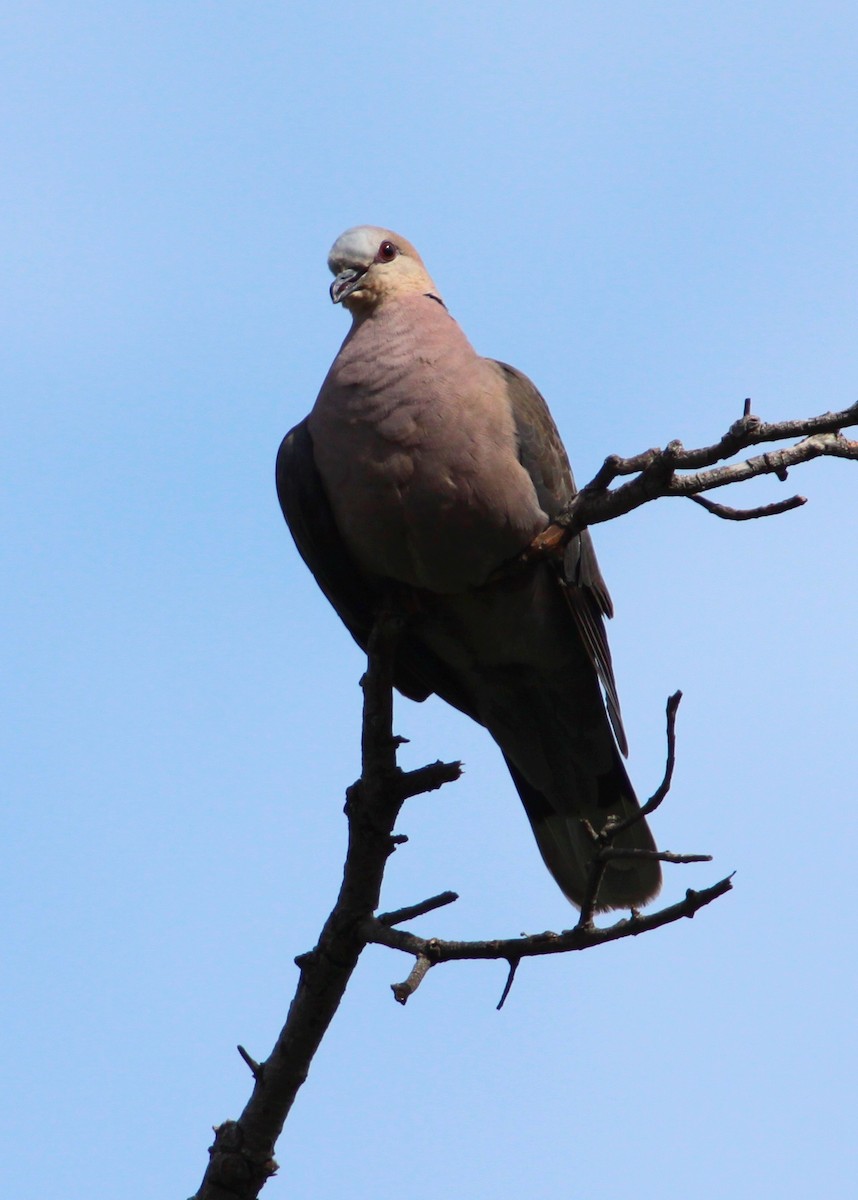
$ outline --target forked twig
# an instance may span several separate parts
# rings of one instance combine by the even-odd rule
[[[651,501],[666,497],[688,497],[724,520],[747,520],[773,516],[802,506],[807,500],[800,496],[746,510],[736,509],[702,498],[701,493],[771,474],[784,482],[791,468],[819,457],[835,457],[858,462],[858,441],[846,439],[840,430],[858,425],[858,403],[837,413],[830,412],[802,420],[767,423],[750,413],[750,401],[746,401],[743,414],[716,443],[687,451],[679,440],[670,441],[663,449],[653,448],[628,458],[610,454],[590,482],[574,495],[567,507],[542,534],[538,535],[524,553],[500,571],[499,576],[519,569],[536,558],[557,555],[570,540],[588,526],[614,519]],[[801,439],[791,446],[770,450],[734,464],[724,461],[754,446],[792,439]],[[637,476],[612,488],[616,480]]]

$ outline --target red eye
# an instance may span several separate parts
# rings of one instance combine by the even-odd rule
[[[384,262],[390,262],[398,255],[398,249],[391,241],[387,240],[380,244],[377,256],[377,261]]]

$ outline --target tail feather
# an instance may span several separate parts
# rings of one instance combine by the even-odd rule
[[[596,830],[601,829],[611,815],[622,820],[640,809],[619,754],[609,775],[600,779],[600,800],[597,807],[571,815],[554,809],[544,794],[532,786],[505,754],[506,761],[532,827],[542,858],[558,885],[571,902],[580,907],[585,900],[595,849],[593,841],[582,822],[587,819]],[[661,886],[661,870],[658,860],[620,859],[609,862],[605,870],[594,907],[600,911],[643,906],[657,894]],[[615,846],[655,851],[656,845],[645,820],[641,820],[617,837]]]
[[[456,682],[455,698],[435,681],[433,688],[484,725],[502,751],[530,821],[544,862],[567,897],[579,907],[585,900],[595,848],[583,821],[600,830],[611,817],[622,819],[640,811],[617,744],[624,746],[607,644],[591,605],[583,632],[570,619],[569,603],[549,568],[493,587],[426,600],[418,637]],[[642,906],[658,892],[662,878],[657,860],[612,859],[605,871],[595,906],[601,910]],[[617,846],[652,851],[656,845],[642,820],[617,837]],[[599,679],[607,691],[613,722],[606,711]]]

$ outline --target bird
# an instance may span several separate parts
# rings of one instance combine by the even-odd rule
[[[356,642],[365,650],[378,612],[395,595],[408,613],[396,650],[394,686],[416,702],[436,694],[485,728],[500,748],[546,866],[569,901],[599,911],[641,907],[658,893],[662,879],[654,839],[643,818],[619,833],[613,845],[645,853],[609,859],[594,900],[587,892],[598,847],[592,831],[636,814],[640,807],[623,761],[627,747],[604,622],[614,611],[587,529],[573,538],[559,557],[537,559],[521,570],[506,570],[561,511],[577,491],[566,452],[545,400],[527,376],[502,361],[479,356],[453,318],[413,244],[391,230],[369,225],[349,228],[335,241],[328,258],[331,300],[350,312],[352,323],[308,415],[286,435],[277,454],[276,483],[281,508],[299,553]]]

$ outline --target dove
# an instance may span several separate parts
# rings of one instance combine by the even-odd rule
[[[586,899],[595,845],[591,832],[640,811],[622,758],[628,752],[604,621],[613,607],[587,529],[573,538],[562,555],[507,570],[572,498],[576,488],[565,450],[546,403],[530,379],[509,364],[480,356],[454,320],[414,246],[391,230],[361,225],[343,232],[330,250],[331,300],[347,309],[353,320],[308,416],[286,435],[277,454],[276,480],[280,505],[299,552],[348,630],[365,651],[377,611],[393,600],[408,614],[396,648],[394,683],[403,695],[420,702],[434,693],[486,728],[502,753],[546,866],[567,898],[580,907]],[[645,855],[610,860],[600,883],[594,909],[638,908],[657,895],[662,880],[658,860]],[[643,818],[618,835],[615,846],[652,852],[656,845]]]

